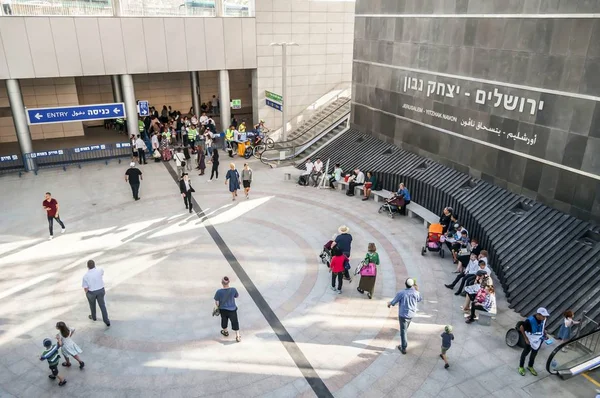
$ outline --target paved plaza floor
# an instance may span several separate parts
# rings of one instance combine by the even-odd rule
[[[81,169],[47,170],[35,175],[0,177],[0,397],[311,397],[315,396],[356,397],[593,397],[595,389],[583,378],[563,381],[544,372],[545,360],[552,347],[543,347],[536,364],[540,377],[518,375],[517,368],[520,351],[505,346],[504,335],[521,317],[509,309],[501,291],[498,295],[498,315],[491,326],[467,325],[459,308],[463,300],[442,286],[453,278],[454,265],[433,253],[419,254],[427,232],[421,221],[405,217],[393,219],[377,213],[377,205],[330,190],[302,187],[282,177],[288,169],[270,169],[254,161],[254,179],[250,199],[232,200],[223,180],[228,159],[222,157],[221,176],[211,183],[194,172],[191,179],[199,209],[193,215],[186,212],[174,178],[173,164],[151,163],[140,167],[144,174],[139,202],[134,202],[124,177],[126,163],[90,164]],[[344,284],[343,295],[331,292],[329,270],[317,259],[322,247],[342,224],[348,225],[353,236],[352,267],[363,257],[369,242],[375,242],[382,260],[372,301],[356,291],[358,280]],[[74,339],[83,350],[85,369],[58,367],[69,382],[62,388],[48,379],[48,363],[39,361],[44,337],[55,337],[57,320],[77,329]],[[398,309],[385,306],[409,275],[417,279],[424,300],[409,330],[408,355],[403,355],[395,348],[399,341]],[[240,293],[238,301],[242,343],[220,335],[219,319],[211,317],[214,293],[226,274]],[[104,270],[111,327],[88,319],[89,308],[80,284],[89,258]],[[46,218],[41,203],[47,190],[57,199],[68,231],[49,242]],[[448,355],[451,366],[446,371],[439,356],[444,325],[453,324],[455,339]]]

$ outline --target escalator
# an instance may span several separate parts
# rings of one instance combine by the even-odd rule
[[[309,126],[302,128],[301,131],[292,133],[288,140],[276,142],[260,153],[260,158],[261,162],[271,167],[275,167],[294,163],[294,161],[302,155],[309,155],[317,151],[323,146],[348,129],[349,124],[351,103],[349,98],[344,98],[338,102]]]
[[[549,373],[560,376],[562,378],[569,378],[592,370],[596,368],[600,367],[600,328],[597,322],[589,318],[584,313],[584,321],[587,317],[587,324],[581,324],[575,337],[569,341],[561,344],[553,350],[548,359],[546,365],[546,369]]]

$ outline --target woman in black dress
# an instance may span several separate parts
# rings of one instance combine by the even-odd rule
[[[213,154],[211,160],[212,165],[211,176],[209,181],[212,181],[214,175],[215,176],[217,180],[218,178],[219,155],[217,148],[213,149]]]

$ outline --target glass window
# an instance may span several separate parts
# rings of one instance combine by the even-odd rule
[[[244,17],[253,16],[254,13],[253,8],[253,0],[223,0],[223,15],[231,17]]]
[[[216,15],[215,0],[121,0],[121,15],[126,16],[200,16],[210,17]]]

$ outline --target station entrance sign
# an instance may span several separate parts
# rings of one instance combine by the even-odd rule
[[[27,108],[28,124],[33,125],[87,121],[122,118],[126,117],[125,108],[124,103],[111,103],[107,104],[99,104],[74,106],[39,108]]]

